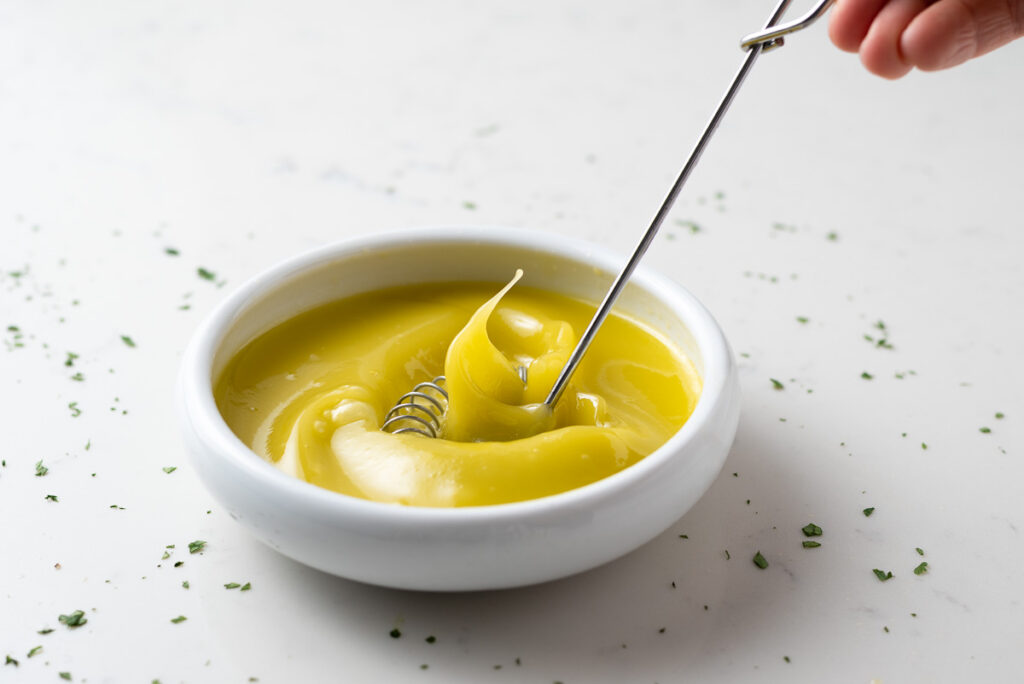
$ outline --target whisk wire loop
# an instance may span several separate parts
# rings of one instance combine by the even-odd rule
[[[444,389],[445,377],[439,376],[430,381],[417,384],[412,391],[402,395],[385,417],[385,420],[380,429],[394,434],[415,433],[428,437],[437,437],[441,427],[441,418],[448,402],[448,392]]]

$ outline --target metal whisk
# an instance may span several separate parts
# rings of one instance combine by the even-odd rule
[[[385,420],[380,429],[395,434],[411,432],[430,437],[437,437],[441,427],[440,419],[447,407],[448,393],[443,387],[445,380],[445,376],[437,376],[432,381],[419,383],[410,391],[400,397],[396,404],[386,415]]]
[[[550,408],[558,401],[604,320],[669,213],[679,193],[695,167],[753,65],[761,53],[784,45],[784,36],[807,27],[823,16],[836,0],[819,0],[813,8],[803,16],[784,24],[778,24],[792,0],[780,0],[762,30],[744,37],[740,46],[748,53],[690,154],[687,161],[636,248],[606,294],[543,403]],[[394,408],[389,412],[381,429],[395,433],[412,432],[435,438],[440,430],[441,418],[447,404],[447,393],[442,388],[444,377],[440,376],[429,383],[422,383],[401,398]],[[443,395],[443,402],[436,396],[429,396],[420,388],[428,388]],[[526,382],[525,368],[520,368],[520,377]],[[417,403],[416,399],[422,399],[427,403]]]
[[[380,429],[395,434],[410,432],[429,437],[437,437],[441,429],[441,419],[448,404],[448,394],[444,386],[446,379],[443,375],[434,378],[430,381],[417,384],[412,391],[402,395],[386,415],[385,420]],[[516,370],[524,385],[527,383],[527,367],[519,366]]]

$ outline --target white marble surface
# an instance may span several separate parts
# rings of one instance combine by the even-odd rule
[[[761,60],[673,214],[701,230],[670,224],[647,260],[694,291],[716,314],[741,356],[745,401],[739,436],[720,479],[695,508],[661,537],[621,560],[578,577],[523,590],[469,595],[423,595],[362,586],[306,569],[257,544],[211,501],[184,459],[171,411],[173,379],[181,350],[197,322],[230,288],[286,255],[351,235],[405,225],[479,223],[537,228],[591,239],[626,253],[653,212],[740,59],[739,37],[758,27],[769,7],[758,1],[522,2],[65,2],[5,0],[0,9],[0,432],[5,442],[0,478],[0,652],[21,662],[0,667],[0,681],[145,682],[566,682],[1019,682],[1024,514],[1024,371],[1022,190],[1024,42],[950,72],[885,83],[830,46],[820,25]],[[822,526],[821,549],[800,548],[808,521]],[[85,610],[88,624],[71,631],[57,616]],[[883,320],[892,350],[869,343]],[[770,561],[765,571],[750,563],[757,549]],[[200,556],[185,547],[196,538],[209,542]],[[215,284],[197,277],[198,266],[217,272]],[[227,582],[252,582],[252,591],[225,590]],[[872,568],[894,572],[883,584]]]

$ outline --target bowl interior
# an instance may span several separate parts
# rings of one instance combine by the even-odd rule
[[[524,269],[523,284],[597,302],[602,298],[621,264],[611,255],[559,241],[538,247],[511,244],[500,239],[414,239],[398,235],[394,241],[364,249],[342,249],[317,253],[311,258],[300,257],[279,267],[274,275],[242,288],[232,299],[237,303],[215,346],[209,377],[212,384],[235,353],[252,339],[293,316],[335,300],[365,292],[406,284],[454,281],[490,281],[503,284],[511,278],[516,268]],[[681,319],[679,309],[666,302],[666,282],[638,271],[619,297],[614,309],[646,324],[680,348],[693,361],[701,378],[705,376],[705,358],[694,334]]]

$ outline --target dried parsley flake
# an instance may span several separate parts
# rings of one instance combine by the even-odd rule
[[[59,615],[58,620],[61,624],[65,624],[68,628],[73,628],[85,625],[88,621],[85,617],[84,611],[80,610],[76,610],[66,615]]]
[[[813,523],[809,523],[801,529],[804,535],[808,537],[817,536],[821,536],[823,532],[822,528],[817,525]]]

